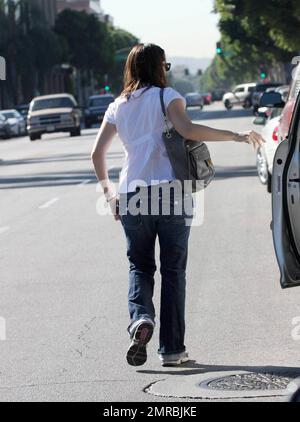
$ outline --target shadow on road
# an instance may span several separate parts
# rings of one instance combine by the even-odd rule
[[[6,160],[0,159],[0,166],[22,165],[33,164],[45,163],[60,162],[66,162],[87,161],[91,161],[90,154],[81,153],[83,154],[66,154],[64,155],[60,154],[42,157],[34,157],[25,159],[11,160]],[[124,159],[124,153],[120,152],[111,152],[107,154],[107,159]]]
[[[42,187],[73,185],[81,183],[87,180],[90,180],[90,184],[98,182],[92,169],[77,171],[72,171],[45,173],[29,175],[23,175],[15,177],[6,177],[0,178],[0,190],[10,189]],[[216,167],[216,174],[215,181],[233,178],[252,177],[257,177],[257,171],[255,166],[245,166],[243,167]],[[122,169],[121,167],[115,167],[109,170],[109,179],[118,184],[120,173]]]
[[[91,169],[86,171],[80,171],[58,172],[34,175],[26,175],[18,177],[4,178],[0,178],[0,190],[17,189],[44,187],[62,186],[69,185],[77,185],[84,182],[89,180],[91,184],[96,184],[97,180],[95,174]],[[109,176],[110,180],[117,183],[119,179],[119,175],[121,171],[121,168],[117,167],[109,170]]]
[[[273,374],[275,375],[288,376],[292,378],[298,378],[300,375],[300,368],[296,367],[287,367],[265,366],[226,366],[210,365],[200,364],[195,361],[191,361],[185,364],[182,364],[180,368],[167,368],[160,370],[139,370],[136,372],[141,374],[160,375],[167,375],[184,376],[201,374],[213,372],[221,372],[244,371],[255,373]]]
[[[242,109],[222,110],[211,110],[207,109],[206,111],[205,107],[203,111],[201,111],[198,109],[188,109],[188,114],[191,120],[209,120],[228,119],[245,118],[249,117],[253,117],[254,118],[253,114],[251,110]]]
[[[232,167],[224,167],[216,166],[216,171],[215,180],[222,180],[231,178],[252,177],[257,177],[257,168],[254,166]]]

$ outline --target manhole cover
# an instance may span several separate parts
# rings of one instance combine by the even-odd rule
[[[217,390],[236,391],[266,390],[285,390],[293,378],[286,376],[280,376],[275,374],[253,373],[248,374],[234,375],[215,380],[207,384],[208,388]]]
[[[272,397],[288,396],[291,394],[290,383],[300,374],[277,374],[270,372],[262,373],[255,373],[243,371],[236,371],[234,372],[219,372],[180,376],[173,376],[165,380],[154,383],[145,389],[147,393],[162,397],[202,399],[222,399]]]

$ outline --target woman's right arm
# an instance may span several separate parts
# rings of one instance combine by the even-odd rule
[[[194,141],[212,142],[223,141],[229,141],[244,142],[250,144],[255,148],[263,145],[264,141],[260,135],[253,131],[241,133],[233,132],[231,131],[214,129],[207,126],[192,123],[186,112],[184,103],[181,99],[177,99],[172,101],[168,108],[168,116],[177,132],[181,134],[186,139]]]

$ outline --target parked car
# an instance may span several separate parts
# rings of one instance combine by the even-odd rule
[[[20,136],[25,134],[26,132],[26,126],[24,118],[21,115],[18,111],[14,110],[1,110],[1,114],[5,119],[9,128],[10,136]]]
[[[273,168],[272,187],[272,211],[273,217],[272,226],[274,246],[281,275],[280,281],[283,289],[300,286],[300,226],[299,222],[300,208],[300,100],[300,94],[298,93],[287,137],[285,141],[280,143],[276,151]],[[280,106],[280,93],[269,93],[264,95],[269,96],[267,103],[275,107]]]
[[[10,138],[11,135],[9,125],[7,122],[7,121],[4,116],[1,115],[1,112],[0,114],[0,138],[5,139],[6,139]]]
[[[204,105],[210,105],[212,102],[212,94],[210,93],[204,93],[202,94],[204,101]]]
[[[270,116],[268,122],[264,128],[262,132],[262,136],[266,142],[263,146],[258,148],[256,161],[257,165],[257,169],[259,178],[262,184],[267,186],[268,193],[272,193],[271,192],[272,170],[274,157],[278,146],[278,134],[280,118],[280,115],[276,117]],[[256,120],[260,119],[259,116]]]
[[[85,127],[90,128],[94,124],[101,123],[108,108],[111,103],[115,100],[114,96],[110,94],[100,95],[91,96],[88,101],[88,105],[85,111]]]
[[[260,83],[262,84],[257,84],[254,89],[252,95],[252,105],[254,114],[256,114],[260,106],[260,101],[262,97],[262,96],[268,89],[269,93],[273,88],[273,90],[283,85],[283,83],[266,83],[264,84]]]
[[[281,116],[283,108],[269,108],[266,107],[258,109],[258,116],[254,119],[254,124],[263,125],[265,126],[262,131],[262,135],[266,142],[263,146],[258,148],[257,153],[257,169],[259,178],[262,184],[267,186],[267,191],[271,193],[272,176],[274,156],[275,156],[276,150],[279,144],[279,128]],[[276,89],[276,92],[280,93],[283,101],[286,99],[287,91],[289,87],[284,86]]]
[[[29,111],[29,104],[21,104],[23,105],[19,105],[14,108],[21,114],[25,121],[27,127],[27,119]]]
[[[203,109],[204,105],[204,100],[203,96],[199,93],[189,93],[185,95],[185,96],[187,107],[187,108],[192,107],[200,107],[201,111]]]
[[[217,90],[212,91],[212,99],[213,103],[215,101],[222,101],[224,94],[225,96],[226,91],[221,89],[217,89]]]
[[[46,133],[65,132],[69,132],[72,137],[81,135],[81,120],[82,114],[81,110],[73,96],[66,94],[58,94],[54,95],[43,96],[34,98],[30,104],[27,129],[31,142],[41,138],[42,135]]]
[[[256,84],[254,83],[249,83],[247,84],[243,84],[236,86],[232,92],[227,92],[223,97],[223,101],[224,105],[228,110],[232,109],[236,105],[245,107],[249,107],[249,101],[251,97],[254,88],[255,88]]]

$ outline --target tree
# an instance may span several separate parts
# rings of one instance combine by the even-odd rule
[[[112,65],[114,57],[114,46],[112,36],[105,23],[100,22],[97,17],[93,15],[89,15],[84,12],[78,12],[66,9],[58,16],[55,27],[56,33],[65,39],[68,51],[70,63],[79,70],[92,70],[98,74],[107,72]]]
[[[3,1],[0,2],[0,54],[6,58],[7,66],[7,79],[4,86],[10,105],[19,101],[30,101],[39,89],[42,92],[45,76],[52,67],[60,61],[60,45],[57,37],[46,24],[43,14],[35,4],[29,0],[20,0],[16,2],[11,0]]]
[[[114,64],[112,69],[110,73],[111,82],[115,91],[120,92],[123,86],[123,77],[125,61],[128,54],[133,46],[139,43],[139,39],[132,34],[122,29],[110,27],[111,35],[113,40],[115,53],[114,60]]]
[[[211,67],[204,73],[203,83],[216,87],[217,82],[221,86],[224,80],[230,85],[248,80],[257,80],[260,66],[269,69],[280,62],[291,62],[292,57],[297,54],[300,39],[300,32],[295,30],[299,25],[300,8],[298,0],[215,0],[215,11],[220,14],[219,26],[222,36],[223,55],[216,57]],[[213,79],[212,75],[218,76]]]

